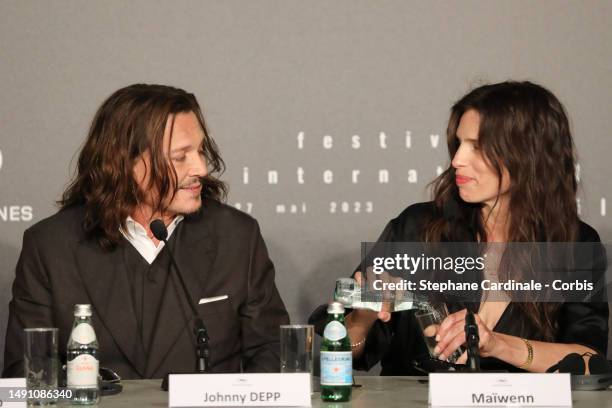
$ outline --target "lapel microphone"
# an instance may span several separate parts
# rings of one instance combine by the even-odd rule
[[[193,315],[194,324],[194,328],[193,332],[196,338],[196,373],[205,373],[210,372],[210,356],[209,337],[203,320],[199,317],[195,303],[186,285],[179,267],[167,242],[168,232],[166,227],[162,220],[156,219],[151,222],[149,227],[155,238],[164,243],[175,271],[188,302]],[[167,390],[167,375],[162,384],[162,389]]]

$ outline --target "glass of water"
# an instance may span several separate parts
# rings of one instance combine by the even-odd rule
[[[313,353],[314,345],[314,325],[280,325],[280,373],[309,373],[310,377],[311,389],[312,390]]]
[[[437,304],[435,308],[433,307],[426,309],[420,309],[415,312],[415,317],[418,322],[423,334],[429,353],[432,358],[436,358],[437,355],[434,351],[437,343],[435,338],[443,321],[448,315],[448,310],[445,304],[441,303],[442,304]],[[459,359],[464,349],[460,347],[448,357],[446,361],[450,363],[454,363]]]
[[[42,406],[55,405],[58,399],[47,398],[47,391],[57,390],[58,386],[58,372],[59,368],[58,347],[58,328],[26,328],[24,331],[24,371],[27,390],[32,392],[28,394],[33,398],[28,398],[28,406]]]

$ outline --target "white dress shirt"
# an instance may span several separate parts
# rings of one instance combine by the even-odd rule
[[[133,246],[149,264],[152,264],[165,245],[163,241],[160,241],[158,245],[156,246],[151,238],[148,237],[146,230],[141,224],[136,221],[130,216],[128,216],[126,222],[126,231],[119,229],[122,234]],[[181,215],[177,215],[167,227],[168,235],[168,240],[176,228],[176,226],[185,218]]]

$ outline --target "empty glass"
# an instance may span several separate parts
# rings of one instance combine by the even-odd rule
[[[314,326],[310,325],[280,325],[280,369],[281,373],[310,373],[311,391],[312,389],[313,354],[314,344]]]
[[[58,387],[58,371],[59,367],[58,350],[58,328],[26,328],[24,331],[24,372],[26,380],[26,387],[31,393],[32,398],[28,398],[28,406],[38,406],[55,405],[58,400],[50,398],[43,398],[46,394],[40,391],[36,392],[33,390],[56,390]]]

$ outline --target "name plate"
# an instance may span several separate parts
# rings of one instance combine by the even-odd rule
[[[508,373],[430,373],[429,378],[429,402],[432,407],[476,407],[480,406],[499,407],[512,405],[526,407],[572,407],[570,374]]]
[[[290,407],[311,407],[310,382],[310,373],[294,373],[272,374],[262,373],[260,374],[178,374],[169,376],[169,407],[249,406],[254,407],[262,406],[271,407],[279,406]]]
[[[25,378],[10,378],[6,379],[0,379],[0,407],[5,408],[5,407],[14,408],[26,408],[26,399],[27,395]]]

